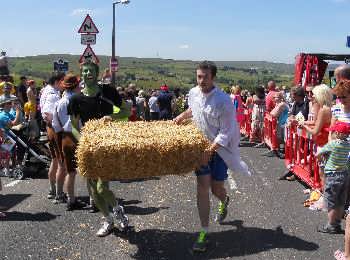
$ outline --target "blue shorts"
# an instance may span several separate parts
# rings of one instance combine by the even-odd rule
[[[348,198],[350,183],[350,177],[348,171],[325,171],[325,179],[324,196],[328,211],[329,210],[339,208],[343,208]]]
[[[226,164],[222,158],[217,154],[219,153],[214,153],[207,166],[201,166],[200,169],[195,171],[196,176],[211,175],[212,179],[216,181],[222,181],[226,180],[228,176],[227,173],[228,168]]]

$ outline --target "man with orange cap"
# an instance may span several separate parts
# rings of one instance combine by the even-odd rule
[[[169,89],[167,85],[166,84],[160,87],[160,93],[157,99],[159,107],[160,113],[160,119],[163,120],[168,120],[172,119],[172,112],[171,108],[172,100],[173,96],[169,93]]]

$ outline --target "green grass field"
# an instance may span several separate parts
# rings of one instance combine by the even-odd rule
[[[118,86],[125,86],[131,83],[135,83],[138,87],[143,89],[158,88],[163,84],[167,84],[171,88],[181,88],[190,89],[195,83],[195,69],[198,62],[186,60],[178,60],[151,58],[143,58],[121,57],[119,60],[119,70],[117,73],[117,82]],[[216,81],[221,88],[226,89],[233,85],[239,84],[243,89],[253,89],[259,84],[266,84],[269,80],[273,79],[280,85],[292,86],[293,75],[294,71],[294,65],[289,64],[262,62],[215,61],[219,68]],[[48,78],[53,69],[53,62],[60,57],[69,62],[70,70],[75,73],[79,73],[79,55],[62,55],[44,55],[9,58],[10,70],[12,75],[14,75],[16,84],[21,74],[39,81],[38,84],[43,80]],[[109,56],[99,56],[100,62],[100,75],[109,65]]]

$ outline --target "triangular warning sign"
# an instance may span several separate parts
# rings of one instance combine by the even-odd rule
[[[99,32],[96,26],[92,20],[88,13],[78,32],[79,33],[86,33],[95,34],[99,33]]]
[[[96,63],[99,63],[99,59],[98,58],[90,46],[91,45],[88,45],[84,52],[81,56],[79,60],[79,63],[83,63],[87,61],[92,61]]]

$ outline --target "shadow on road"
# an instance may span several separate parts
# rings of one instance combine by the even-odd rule
[[[0,195],[0,211],[6,211],[10,209],[16,205],[20,203],[32,195],[30,194],[8,194],[4,195]]]
[[[135,215],[149,215],[157,212],[164,209],[168,209],[170,207],[147,207],[145,208],[133,205],[131,204],[139,204],[143,202],[139,200],[132,200],[118,199],[119,203],[123,206],[126,214]]]
[[[257,143],[249,142],[241,141],[239,144],[240,147],[253,147],[257,145]]]
[[[138,246],[138,251],[132,257],[139,259],[212,259],[240,256],[256,254],[260,252],[281,248],[292,248],[299,251],[312,251],[316,250],[320,247],[315,243],[306,241],[295,236],[284,234],[282,228],[278,227],[274,230],[243,226],[243,221],[238,220],[236,221],[224,223],[224,225],[229,225],[234,227],[233,229],[220,232],[214,232],[209,234],[209,243],[207,252],[199,254],[193,253],[191,249],[196,236],[194,233],[182,232],[154,229],[144,230],[137,232],[129,232],[125,237],[132,244]]]
[[[27,221],[40,222],[49,221],[54,219],[58,216],[45,212],[36,213],[16,212],[5,212],[6,216],[6,217],[1,218],[1,221]]]
[[[139,204],[143,202],[139,200],[127,200],[120,198],[122,199],[118,199],[118,202],[122,205],[124,206],[134,204]]]
[[[116,179],[113,181],[119,181],[121,183],[127,183],[140,182],[149,181],[156,180],[160,180],[160,177],[151,177],[147,178],[134,179],[126,180],[120,180]]]
[[[124,206],[125,213],[131,215],[149,215],[157,212],[164,209],[169,209],[169,207],[146,207],[146,208],[135,206]]]

